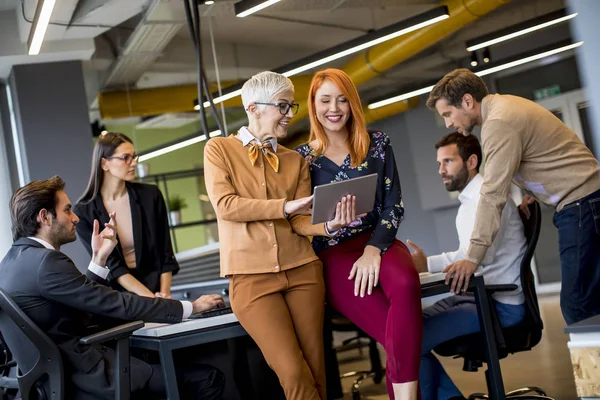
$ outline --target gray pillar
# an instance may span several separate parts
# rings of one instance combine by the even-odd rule
[[[600,155],[600,76],[597,69],[600,65],[600,29],[598,25],[598,19],[600,16],[600,1],[596,0],[569,0],[569,7],[572,11],[577,12],[578,16],[572,20],[571,24],[574,36],[577,41],[584,41],[583,46],[579,47],[577,52],[579,65],[591,104],[590,118],[594,149],[596,155]]]
[[[2,98],[5,97],[6,92],[4,87],[0,84],[0,259],[2,259],[12,243],[11,224],[9,209],[9,203],[12,190],[9,168],[8,154],[10,154],[4,135],[4,124],[2,123],[3,117],[6,111],[2,104],[5,103]]]
[[[77,61],[21,65],[13,67],[9,81],[18,137],[18,142],[25,181],[46,179],[58,174],[66,183],[66,192],[74,204],[85,189],[89,176],[93,144],[81,62]],[[87,268],[90,258],[81,244],[76,242],[65,246],[61,250],[71,257],[80,270]]]

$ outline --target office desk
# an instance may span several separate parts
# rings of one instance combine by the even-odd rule
[[[233,313],[210,318],[190,320],[175,324],[163,324],[149,323],[143,328],[134,332],[130,340],[131,347],[139,348],[158,352],[163,370],[166,392],[169,400],[179,400],[179,394],[173,357],[174,350],[242,336],[248,334],[241,326]],[[504,390],[498,357],[494,329],[492,323],[487,294],[482,276],[475,276],[471,279],[469,287],[473,290],[476,302],[481,329],[485,341],[486,359],[487,366],[486,377],[490,388],[498,388],[497,393],[490,393],[490,398],[494,400],[505,400]],[[449,292],[444,282],[445,274],[433,274],[421,275],[422,297],[429,297]]]
[[[173,359],[173,351],[175,350],[242,336],[248,334],[241,326],[233,313],[209,318],[189,320],[176,324],[164,324],[148,323],[141,329],[134,332],[130,339],[130,347],[158,351],[163,372],[166,392],[169,400],[179,400],[179,392],[176,377],[175,365]]]

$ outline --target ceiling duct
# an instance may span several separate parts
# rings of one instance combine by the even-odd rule
[[[169,2],[165,0],[154,0],[148,8],[141,21],[127,41],[118,58],[112,66],[108,77],[105,83],[105,87],[120,87],[133,84],[140,78],[161,55],[165,48],[182,27],[183,23],[172,20]]]

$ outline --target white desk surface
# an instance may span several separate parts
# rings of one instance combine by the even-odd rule
[[[143,328],[133,332],[133,336],[144,337],[161,337],[168,336],[190,331],[196,331],[212,327],[239,322],[234,313],[220,315],[215,317],[186,320],[180,323],[173,324],[153,323],[146,323]],[[445,279],[445,273],[419,273],[420,277],[421,285],[431,283],[442,281]]]
[[[189,331],[195,331],[217,326],[238,322],[238,320],[234,313],[230,313],[211,317],[186,320],[180,323],[173,324],[153,323],[145,323],[144,327],[133,332],[133,336],[158,337],[173,335]]]

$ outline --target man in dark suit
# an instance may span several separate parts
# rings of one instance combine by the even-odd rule
[[[35,181],[17,190],[12,197],[10,206],[14,244],[0,263],[0,285],[20,307],[59,347],[70,382],[66,382],[70,399],[113,399],[115,383],[112,372],[115,360],[114,350],[101,346],[85,346],[78,343],[78,339],[89,334],[94,315],[119,320],[143,320],[149,322],[176,323],[192,314],[223,305],[221,296],[213,295],[202,296],[192,303],[159,298],[145,298],[129,293],[122,293],[91,281],[80,273],[70,258],[59,251],[62,245],[76,240],[76,225],[79,219],[73,212],[61,178],[54,177],[48,180]],[[224,378],[220,371],[206,365],[194,365],[193,369],[181,368],[182,397],[198,399],[220,399],[224,386]],[[156,398],[165,394],[161,370],[133,357],[131,361],[131,391],[145,398]],[[95,221],[91,244],[93,252],[91,265],[95,268],[105,268],[107,258],[117,244],[115,214],[100,233],[99,222]]]

